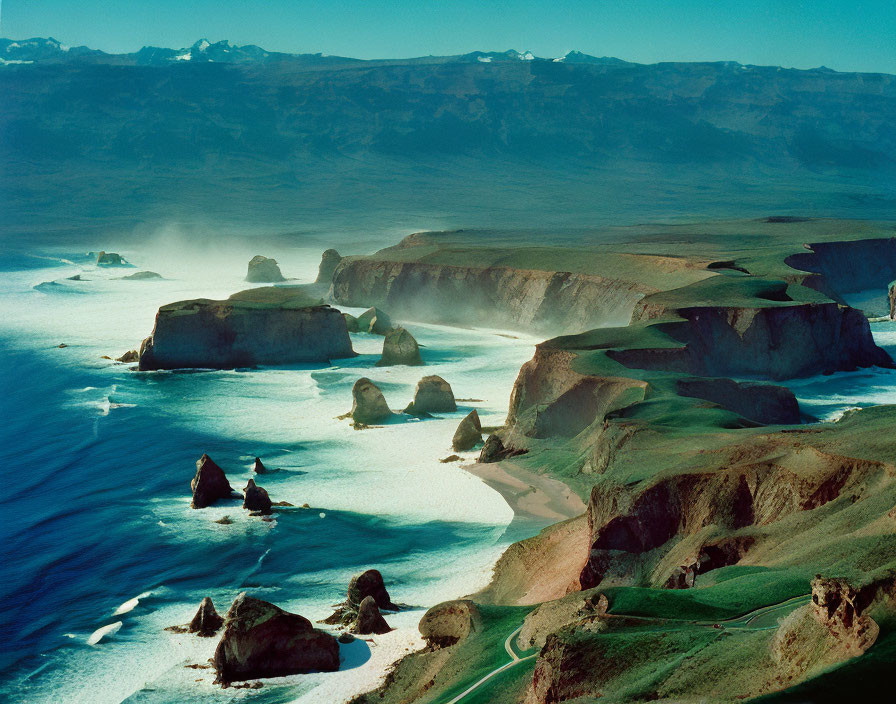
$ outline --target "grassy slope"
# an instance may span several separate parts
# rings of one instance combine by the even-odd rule
[[[557,476],[586,499],[596,481],[628,486],[665,476],[724,468],[740,452],[754,461],[784,462],[790,472],[812,472],[811,457],[803,467],[799,448],[809,446],[820,452],[896,465],[891,429],[896,422],[896,407],[879,407],[848,414],[838,423],[808,429],[801,425],[786,433],[749,423],[723,408],[676,394],[677,373],[628,368],[611,359],[606,351],[645,348],[678,349],[683,344],[672,335],[678,322],[673,309],[691,306],[775,307],[831,300],[814,290],[790,283],[802,275],[782,262],[787,255],[804,251],[802,241],[835,241],[892,236],[892,225],[822,221],[785,224],[745,221],[723,225],[660,228],[638,232],[635,242],[575,251],[533,248],[510,251],[476,245],[483,233],[439,233],[415,237],[420,246],[390,248],[375,258],[469,266],[511,266],[573,270],[618,278],[639,277],[672,289],[653,294],[647,302],[672,312],[659,319],[554,339],[542,345],[576,352],[573,369],[582,374],[647,380],[647,396],[635,394],[612,414],[611,422],[634,425],[640,428],[600,476],[581,473],[583,457],[591,451],[591,427],[572,440],[532,440],[529,454],[514,460],[528,469]],[[808,594],[810,579],[818,572],[847,577],[860,584],[896,568],[896,534],[882,530],[881,519],[896,502],[896,485],[884,476],[870,474],[860,500],[845,495],[811,511],[801,511],[756,530],[759,540],[755,558],[701,575],[695,588],[684,590],[657,589],[651,578],[671,546],[643,554],[641,568],[627,585],[601,588],[611,602],[610,613],[711,622],[735,618],[750,611]],[[601,673],[602,701],[626,701],[655,697],[688,698],[698,689],[705,697],[727,699],[739,692],[754,692],[777,670],[769,655],[778,612],[771,612],[763,623],[765,630],[741,629],[732,638],[701,626],[682,624],[655,632],[637,627],[612,633],[563,631],[563,638],[590,653],[588,660],[610,670],[621,662],[620,670]],[[425,701],[447,700],[489,669],[504,663],[497,631],[493,636],[476,636],[465,647],[470,676],[436,683]],[[502,674],[468,701],[519,702],[532,666],[521,665]],[[866,658],[841,666],[819,680],[845,683],[860,672],[872,680],[895,648],[886,633]],[[705,277],[708,261],[732,261],[762,278],[722,267]],[[675,259],[658,259],[655,254],[680,257],[680,265],[662,273],[641,268],[647,262],[675,263]],[[502,233],[498,238],[503,245],[513,240],[514,234]],[[505,621],[505,638],[514,625]],[[807,692],[820,691],[809,682]]]

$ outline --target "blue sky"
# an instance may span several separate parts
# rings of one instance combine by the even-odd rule
[[[824,65],[842,71],[880,71],[896,73],[896,0],[811,0],[533,0],[160,0],[2,0],[2,37],[53,36],[67,44],[83,44],[108,51],[133,51],[147,44],[176,47],[187,46],[202,37],[257,44],[271,50],[324,53],[373,58],[465,53],[474,50],[528,49],[541,56],[558,56],[571,49],[643,62],[709,60],[725,60],[803,68]]]

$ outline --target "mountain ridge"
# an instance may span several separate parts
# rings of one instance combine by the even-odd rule
[[[70,47],[51,37],[33,37],[25,39],[0,38],[0,65],[44,63],[106,63],[118,65],[168,66],[186,63],[224,63],[233,64],[274,63],[278,62],[323,65],[345,65],[370,66],[400,64],[477,62],[481,63],[528,62],[543,62],[598,65],[610,67],[639,66],[657,66],[665,64],[716,64],[747,68],[773,68],[787,71],[828,72],[852,74],[891,75],[885,72],[841,72],[822,66],[806,69],[788,68],[775,65],[767,66],[741,63],[736,61],[663,61],[646,64],[608,56],[600,57],[573,49],[558,57],[540,57],[527,50],[485,51],[480,50],[459,54],[365,59],[321,53],[302,53],[271,51],[254,44],[236,45],[225,39],[214,42],[202,37],[189,47],[174,48],[146,45],[133,52],[107,52],[81,45]]]

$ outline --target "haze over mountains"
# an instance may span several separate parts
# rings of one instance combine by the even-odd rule
[[[477,52],[457,56],[368,61],[317,54],[292,55],[204,40],[182,49],[146,47],[132,54],[107,54],[84,47],[67,48],[51,38],[0,42],[0,93],[0,196],[8,206],[3,233],[89,229],[101,222],[122,231],[162,221],[239,225],[242,230],[365,229],[379,232],[459,226],[563,227],[699,216],[737,216],[777,213],[883,218],[896,207],[896,76],[741,65],[733,62],[638,64],[574,52],[544,60],[525,52]]]

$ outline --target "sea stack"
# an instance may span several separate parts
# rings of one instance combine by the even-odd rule
[[[165,369],[194,368],[226,369],[259,365],[276,365],[306,363],[326,363],[333,359],[355,356],[343,315],[297,288],[287,287],[262,287],[238,293],[225,300],[196,299],[167,304],[158,310],[152,335],[141,345],[139,365],[141,371]]]
[[[486,440],[480,453],[479,460],[480,463],[491,463],[499,461],[504,458],[505,452],[505,448],[500,438],[495,434],[490,434]]]
[[[359,316],[357,320],[360,332],[366,332],[379,335],[385,335],[393,326],[390,317],[383,311],[375,307],[371,307]]]
[[[442,413],[453,412],[457,410],[454,394],[448,382],[441,377],[436,375],[424,376],[417,384],[413,400],[404,411],[412,415],[421,415],[431,413]]]
[[[336,671],[339,667],[339,647],[336,638],[325,632],[314,628],[309,620],[299,615],[290,613],[270,603],[248,596],[243,592],[233,603],[226,616],[224,632],[214,654],[213,662],[218,682],[223,684],[250,679],[285,676],[316,671]]]
[[[226,499],[232,497],[233,491],[223,471],[206,453],[197,462],[197,471],[191,483],[191,487],[193,494],[191,508],[200,509],[212,505],[221,499]]]
[[[275,283],[285,281],[285,280],[275,259],[265,257],[261,255],[257,255],[249,261],[247,273],[246,281],[252,283]]]
[[[189,632],[194,633],[203,637],[211,637],[222,627],[224,620],[217,612],[210,597],[204,597],[196,614],[190,623],[188,628]]]
[[[350,607],[359,608],[366,597],[371,597],[379,608],[394,611],[399,609],[393,602],[385,586],[383,576],[378,570],[370,569],[352,578],[348,588],[348,602]]]
[[[397,365],[416,366],[424,365],[421,357],[418,344],[414,337],[403,327],[397,327],[390,330],[385,334],[382,358],[377,362],[377,366],[393,366]]]
[[[352,388],[353,404],[350,415],[355,423],[364,424],[370,424],[388,420],[392,414],[380,389],[369,378],[362,378],[357,380]]]
[[[481,442],[481,424],[476,410],[474,409],[461,421],[453,437],[452,446],[455,451],[467,451],[472,449]]]
[[[316,283],[320,283],[331,284],[336,268],[343,259],[337,250],[331,248],[324,251],[319,268]]]
[[[380,612],[380,611],[375,599],[371,596],[367,596],[361,602],[358,611],[358,616],[351,630],[351,632],[361,635],[378,634],[386,633],[392,630]]]
[[[119,253],[100,251],[97,255],[97,265],[100,266],[114,267],[127,266],[127,262]]]
[[[244,497],[243,508],[255,512],[268,516],[271,512],[272,503],[267,491],[263,488],[256,485],[254,479],[250,478],[244,490]]]
[[[256,456],[254,464],[253,471],[258,474],[264,474],[268,472],[268,469],[264,465],[260,459]]]

